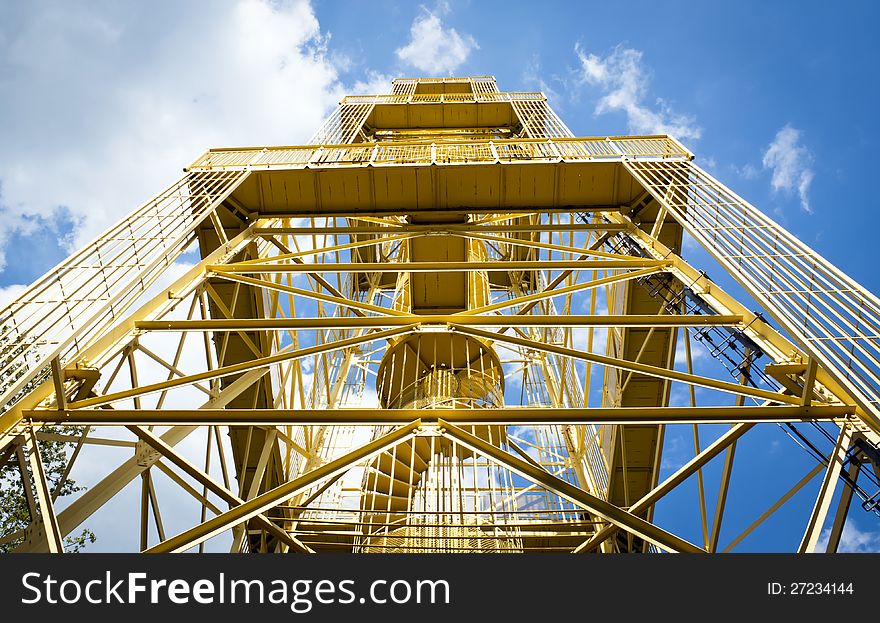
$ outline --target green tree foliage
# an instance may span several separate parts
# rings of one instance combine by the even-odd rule
[[[31,524],[30,515],[18,463],[13,455],[5,465],[0,465],[0,537],[4,537],[24,529]],[[39,448],[50,490],[54,492],[58,489],[56,500],[84,489],[73,480],[67,479],[58,487],[67,465],[69,448],[75,445],[68,441],[39,441]],[[15,345],[17,341],[9,325],[5,324],[0,327],[0,369],[10,370],[9,365],[16,360],[37,356],[34,352],[27,352]],[[0,407],[0,415],[48,379],[51,373],[47,365],[14,396]],[[80,552],[87,544],[95,542],[97,536],[90,530],[85,529],[77,535],[69,535],[64,539],[65,550],[69,552]],[[27,373],[24,367],[14,367],[0,378],[0,394]],[[82,434],[84,427],[66,426],[42,426],[41,432],[78,437]],[[0,553],[14,551],[24,539],[19,538],[0,543]],[[29,474],[30,486],[33,486],[33,479]]]
[[[30,524],[30,517],[17,460],[13,459],[0,468],[0,536],[9,535],[25,528]],[[74,444],[64,441],[44,440],[39,442],[39,448],[50,490],[55,492],[66,468],[68,448]],[[96,542],[96,535],[86,527],[77,535],[69,535],[64,539],[65,550],[69,552],[81,552],[88,544]],[[60,426],[43,426],[42,432],[78,437],[83,433],[84,427],[58,425]],[[78,492],[85,488],[68,478],[62,483],[56,499]],[[17,539],[12,541],[0,544],[0,552],[8,552],[14,550],[23,540]]]

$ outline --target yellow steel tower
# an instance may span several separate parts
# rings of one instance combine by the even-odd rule
[[[233,551],[464,552],[713,552],[748,546],[750,535],[801,490],[815,501],[787,527],[797,537],[778,547],[814,551],[827,525],[827,550],[836,551],[852,498],[876,513],[880,460],[880,300],[693,163],[693,155],[671,136],[575,138],[539,93],[499,92],[493,77],[395,79],[391,94],[346,97],[307,145],[210,150],[185,169],[182,179],[45,275],[0,313],[0,464],[20,469],[31,522],[0,540],[22,551],[62,551],[65,537],[98,512],[110,512],[130,547],[152,552],[185,551],[214,538]],[[788,465],[806,466],[790,483],[777,470],[736,470],[735,447],[766,429],[795,438],[781,447]],[[682,257],[683,238],[695,240],[764,311],[755,313]],[[666,427],[686,428],[695,448],[682,464],[662,467]],[[42,442],[70,442],[68,469],[50,482],[39,450]],[[698,528],[688,537],[654,511],[687,480],[692,500],[680,496],[672,510]],[[102,474],[74,499],[57,498],[58,484],[84,467]],[[749,478],[774,479],[778,500],[741,494]]]

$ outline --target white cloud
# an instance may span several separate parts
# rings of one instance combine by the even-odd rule
[[[838,549],[838,553],[880,553],[880,532],[863,531],[858,528],[853,520],[849,519],[844,526]],[[830,534],[830,529],[823,530],[823,532],[817,544],[816,552],[825,552]]]
[[[759,170],[755,166],[750,163],[747,163],[741,167],[737,167],[736,165],[732,165],[732,167],[736,173],[745,179],[750,180],[754,179],[759,175]]]
[[[693,253],[698,251],[703,247],[685,230],[682,237],[682,250],[691,253]]]
[[[19,3],[5,10],[0,25],[0,82],[5,96],[0,101],[0,131],[5,146],[0,155],[0,214],[8,225],[0,241],[0,253],[10,231],[22,231],[36,220],[49,217],[62,206],[79,225],[69,244],[77,247],[169,185],[192,160],[208,147],[305,142],[346,90],[338,76],[347,61],[335,58],[327,51],[327,40],[308,1],[226,0],[207,9],[196,3],[120,4]]]
[[[422,7],[419,15],[413,20],[410,30],[410,40],[405,46],[397,49],[396,54],[399,59],[420,71],[427,72],[436,76],[446,75],[452,72],[465,62],[472,50],[479,49],[477,42],[468,34],[461,35],[453,28],[444,26],[440,14],[449,10],[443,7],[436,13]]]
[[[674,472],[684,465],[686,461],[685,450],[685,442],[681,435],[676,435],[667,438],[663,450],[660,469],[665,472]]]
[[[169,185],[206,147],[304,143],[349,88],[339,79],[348,62],[328,52],[328,35],[322,30],[307,0],[218,0],[210,5],[157,0],[149,5],[114,3],[20,3],[0,6],[0,131],[5,149],[0,152],[0,216],[5,222],[0,234],[0,265],[9,236],[46,228],[65,245],[69,227],[54,226],[58,222],[78,224],[68,244],[77,247]],[[117,531],[120,504],[131,507],[131,485],[88,523],[100,535],[98,549],[136,549],[136,533]],[[108,458],[88,450],[76,463],[86,485],[94,483],[129,452],[117,450]],[[191,335],[183,349],[178,367],[188,373],[205,370],[204,344]],[[177,345],[174,334],[157,333],[142,337],[143,344],[167,360],[173,360]],[[182,408],[201,404],[207,396],[189,386],[170,393],[164,406]],[[142,382],[167,379],[168,371],[140,353],[136,355]],[[178,507],[179,489],[163,505],[166,522],[195,520],[188,507]],[[387,92],[391,81],[381,74],[367,72],[366,82],[354,84],[354,91]],[[148,297],[192,266],[183,257],[144,297]],[[0,307],[21,294],[27,286],[10,283],[0,289]],[[195,463],[203,459],[204,448],[195,436],[181,447]],[[157,394],[145,398],[145,406],[153,407]],[[14,249],[20,253],[33,253],[33,249]],[[173,494],[159,491],[163,500]],[[172,317],[186,312],[180,307]]]
[[[522,75],[523,82],[527,84],[535,84],[542,93],[551,101],[558,102],[562,100],[558,91],[551,86],[544,78],[545,72],[542,67],[539,55],[534,55],[531,59],[525,66]],[[552,80],[559,80],[556,76],[552,76]]]
[[[675,113],[664,100],[657,98],[655,109],[645,104],[651,73],[642,65],[642,51],[617,46],[605,57],[586,53],[578,43],[575,48],[581,64],[579,81],[599,88],[603,94],[595,109],[596,115],[612,112],[624,112],[627,116],[630,131],[636,134],[668,134],[680,139],[699,139],[702,130],[695,124],[695,119],[691,116]]]
[[[380,406],[378,394],[368,381],[363,390],[359,393],[349,397],[345,401],[344,407],[357,408],[374,408],[378,409]]]
[[[572,329],[572,337],[573,347],[578,350],[590,352],[597,354],[606,355],[608,336],[610,329],[602,328],[598,328],[593,330],[592,349],[589,348],[589,333],[588,329]],[[597,310],[597,315],[604,315],[606,311]]]
[[[367,70],[366,75],[366,79],[357,81],[350,89],[350,94],[366,94],[370,95],[390,93],[393,79],[392,76],[373,70]]]
[[[813,214],[808,195],[809,188],[814,176],[812,168],[813,156],[809,150],[801,143],[802,132],[787,124],[777,132],[774,140],[768,147],[763,156],[762,162],[765,169],[771,169],[772,173],[771,185],[774,191],[784,191],[790,194],[797,191],[802,209],[808,213]]]
[[[0,310],[8,304],[22,295],[28,286],[21,284],[11,284],[6,286],[0,287]]]
[[[676,369],[684,370],[686,366],[687,358],[686,346],[683,334],[680,334],[677,340],[674,360]],[[694,337],[694,333],[691,331],[691,361],[693,365],[698,361],[704,360],[707,356],[706,348],[698,343]]]

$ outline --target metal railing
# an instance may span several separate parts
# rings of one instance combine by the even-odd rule
[[[488,92],[482,91],[473,93],[420,94],[412,93],[360,95],[347,96],[341,101],[342,105],[348,105],[369,104],[374,105],[397,104],[413,104],[426,103],[433,104],[478,103],[508,103],[520,101],[546,101],[544,94],[540,92]]]
[[[522,126],[522,136],[529,138],[549,138],[553,139],[568,138],[575,138],[571,131],[547,103],[546,99],[542,97],[541,99],[527,99],[523,98],[512,100],[512,106]]]
[[[624,164],[635,177],[660,203],[765,309],[806,352],[815,358],[871,417],[875,426],[880,426],[880,299],[849,277],[794,236],[697,166],[689,161],[628,161]]]
[[[194,239],[194,229],[248,174],[241,171],[189,172],[165,191],[119,222],[94,241],[56,266],[0,311],[0,412],[9,407],[20,392],[55,356],[65,360],[122,317],[122,313],[167,269]]]
[[[341,103],[325,120],[310,140],[310,144],[345,144],[352,143],[358,136],[373,109],[373,105],[369,103]]]
[[[470,409],[493,408],[503,404],[503,388],[497,375],[468,368],[455,370],[436,369],[412,382],[390,395],[382,396],[388,409],[413,408],[418,409],[445,408]]]
[[[411,81],[417,83],[431,84],[442,83],[464,83],[476,81],[491,82],[495,83],[495,77],[493,76],[483,75],[485,76],[451,77],[435,77],[395,78],[392,83],[407,82]]]
[[[300,168],[310,167],[406,165],[419,164],[487,163],[527,161],[554,161],[575,162],[599,160],[620,161],[625,159],[686,160],[694,156],[671,136],[645,136],[539,139],[518,139],[491,141],[469,141],[436,143],[414,142],[392,142],[220,149],[209,150],[189,166],[186,170],[249,169]]]

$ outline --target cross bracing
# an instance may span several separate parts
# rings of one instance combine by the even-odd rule
[[[797,550],[813,551],[829,523],[828,550],[835,550],[853,497],[875,513],[878,488],[878,299],[693,163],[693,155],[671,136],[575,138],[540,94],[504,93],[486,76],[461,79],[397,79],[390,95],[346,97],[308,145],[207,151],[175,185],[56,267],[2,312],[3,412],[0,416],[0,462],[22,472],[32,523],[1,539],[23,551],[60,551],[64,537],[96,513],[119,512],[115,502],[139,488],[137,511],[129,509],[133,549],[156,552],[223,546],[234,551],[462,552],[708,552],[748,549],[749,537],[802,490],[816,497],[809,513],[797,519]],[[779,478],[776,500],[744,499],[736,487],[748,476],[735,449],[779,427],[792,437],[785,450],[803,472],[793,483]],[[107,466],[76,500],[55,500],[40,464],[39,443],[51,440],[71,443],[69,475],[85,464]],[[683,233],[693,236],[763,309],[757,314],[682,257]],[[699,528],[685,537],[657,515],[666,500],[696,483],[691,500],[675,506]],[[693,440],[693,457],[676,467],[663,467],[666,430],[684,430]],[[169,285],[155,286],[186,250],[200,258]],[[77,435],[57,432],[57,424],[82,427]]]

